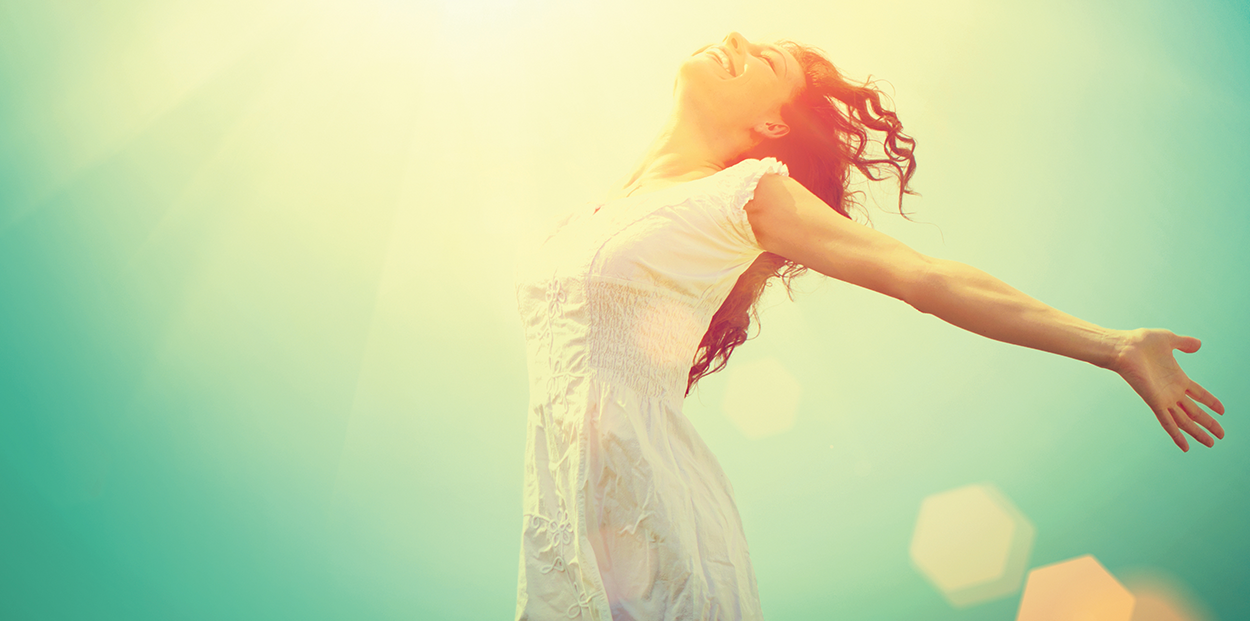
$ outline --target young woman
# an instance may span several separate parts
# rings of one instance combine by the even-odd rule
[[[854,170],[872,180],[897,177],[900,203],[915,169],[914,143],[874,88],[847,83],[817,50],[790,42],[755,44],[732,32],[720,44],[704,47],[685,61],[678,72],[672,116],[631,176],[608,199],[570,213],[518,268],[517,293],[526,332],[531,388],[525,468],[524,513],[517,619],[672,620],[761,618],[757,588],[730,482],[682,412],[683,399],[698,379],[724,367],[733,349],[745,340],[753,306],[769,278],[788,279],[806,268],[889,295],[966,330],[997,340],[1056,353],[1112,370],[1131,384],[1181,450],[1189,450],[1183,432],[1210,447],[1224,430],[1196,401],[1221,414],[1224,406],[1178,367],[1172,351],[1197,352],[1199,340],[1156,329],[1110,330],[1062,313],[967,265],[924,256],[887,236],[849,220],[847,183]]]

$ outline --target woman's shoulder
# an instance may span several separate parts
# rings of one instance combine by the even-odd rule
[[[752,184],[765,174],[776,174],[788,177],[788,170],[785,164],[772,157],[767,157],[762,159],[748,158],[734,163],[710,174],[694,178],[679,178],[656,180],[643,185],[627,185],[618,187],[608,193],[597,204],[602,205],[621,200],[680,194],[682,190],[700,193],[709,193],[718,188],[739,186],[744,183]]]

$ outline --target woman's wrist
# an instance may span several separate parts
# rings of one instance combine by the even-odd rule
[[[1111,344],[1112,355],[1108,364],[1104,367],[1117,373],[1122,374],[1129,356],[1141,339],[1142,329],[1134,330],[1110,330],[1108,337]]]

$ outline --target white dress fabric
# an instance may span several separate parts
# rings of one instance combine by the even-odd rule
[[[647,194],[588,205],[568,215],[517,267],[517,297],[525,329],[530,386],[523,502],[524,513],[516,619],[536,621],[574,619],[591,621],[754,620],[762,618],[754,574],[731,486],[718,462],[682,412],[689,368],[711,318],[740,276],[762,251],[743,211],[764,173],[789,174],[784,164],[768,158],[746,160],[712,175]]]

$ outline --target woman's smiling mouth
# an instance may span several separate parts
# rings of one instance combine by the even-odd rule
[[[736,77],[732,60],[728,54],[718,46],[707,49],[707,53],[713,56],[732,77]]]

